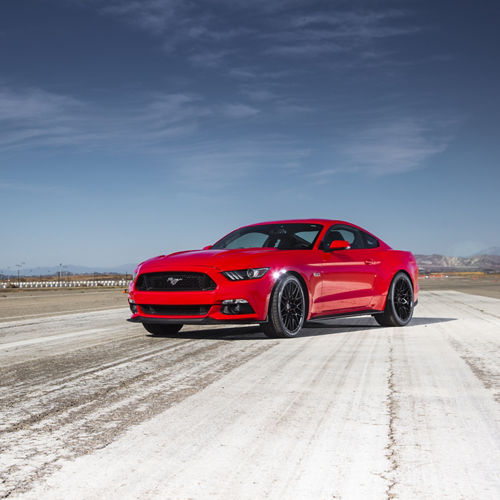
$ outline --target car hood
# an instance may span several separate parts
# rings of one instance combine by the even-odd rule
[[[207,267],[219,270],[231,270],[255,267],[269,267],[275,260],[275,256],[282,253],[284,251],[273,248],[259,248],[257,249],[244,249],[196,250],[180,252],[155,257],[143,262],[140,266],[140,273],[170,270],[191,270],[195,268]]]

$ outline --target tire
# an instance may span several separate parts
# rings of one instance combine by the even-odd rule
[[[306,302],[303,288],[298,278],[290,274],[283,277],[275,286],[272,293],[270,302],[267,322],[261,324],[262,329],[267,337],[274,338],[289,338],[298,336],[304,323],[306,315]]]
[[[143,327],[151,334],[157,336],[166,335],[170,335],[175,334],[179,332],[183,325],[181,324],[170,324],[148,323],[143,323]]]
[[[389,326],[394,327],[407,325],[412,318],[414,309],[413,286],[411,281],[407,274],[399,271],[392,280],[388,293],[384,313],[373,315],[376,321],[382,326]]]

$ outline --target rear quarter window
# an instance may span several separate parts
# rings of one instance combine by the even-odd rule
[[[365,239],[366,247],[367,248],[375,248],[379,246],[379,241],[374,237],[366,233],[363,233]]]

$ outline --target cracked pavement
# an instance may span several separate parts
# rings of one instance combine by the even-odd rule
[[[380,328],[370,316],[311,323],[297,339],[268,339],[255,327],[188,327],[180,336],[152,338],[139,325],[127,324],[125,308],[0,321],[0,497],[19,498],[370,498],[499,498],[500,490],[499,366],[500,300],[450,291],[423,291],[412,323],[406,328]]]

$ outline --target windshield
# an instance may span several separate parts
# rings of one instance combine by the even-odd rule
[[[276,248],[284,250],[292,250],[312,249],[317,238],[323,226],[318,224],[298,223],[285,223],[283,224],[269,224],[252,226],[239,229],[234,231],[217,242],[212,248],[217,249],[265,248]]]

